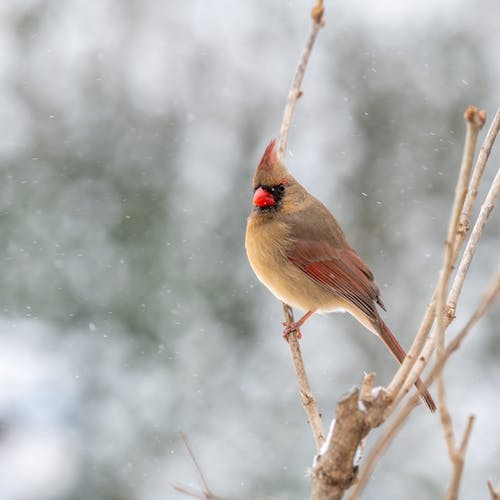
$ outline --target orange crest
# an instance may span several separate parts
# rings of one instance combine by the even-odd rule
[[[278,161],[277,155],[275,149],[276,139],[272,139],[269,144],[266,148],[258,167],[258,170],[270,166]]]

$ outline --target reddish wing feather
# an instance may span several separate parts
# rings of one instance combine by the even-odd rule
[[[401,364],[407,354],[378,314],[375,303],[383,307],[378,288],[373,280],[373,275],[366,265],[352,249],[348,248],[340,249],[321,241],[297,241],[288,256],[289,260],[314,280],[332,292],[359,308],[372,322],[377,331],[379,336],[389,350]],[[424,401],[431,411],[435,411],[436,407],[431,396],[420,379],[417,379],[416,385]]]
[[[379,291],[373,280],[373,275],[369,269],[351,248],[340,249],[333,247],[327,243],[319,241],[297,241],[288,256],[289,260],[317,282],[339,296],[357,307],[372,320],[376,320],[378,316],[376,309],[375,302],[379,302]]]

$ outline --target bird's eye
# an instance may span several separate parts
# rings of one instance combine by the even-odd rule
[[[285,190],[285,186],[283,184],[280,184],[279,186],[278,184],[277,191],[282,194]]]

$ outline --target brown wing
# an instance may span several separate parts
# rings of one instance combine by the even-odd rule
[[[297,240],[291,247],[288,253],[289,260],[311,278],[331,292],[356,306],[369,318],[375,321],[378,317],[375,303],[385,309],[380,297],[379,289],[374,282],[373,274],[356,253],[350,247],[338,248],[324,241],[305,240]]]
[[[387,326],[380,317],[376,308],[377,303],[385,310],[378,288],[374,281],[373,275],[370,270],[355,252],[348,246],[338,248],[324,241],[308,240],[299,240],[294,243],[288,253],[289,260],[311,278],[333,293],[354,305],[368,317],[379,336],[389,350],[401,364],[407,354]],[[423,400],[431,411],[435,411],[436,407],[430,394],[420,379],[415,382]]]
[[[290,236],[292,243],[287,254],[290,261],[320,285],[352,304],[365,314],[372,324],[374,329],[386,346],[398,361],[402,363],[406,355],[404,350],[378,314],[376,303],[385,309],[372,273],[368,267],[349,245],[340,227],[328,211],[320,202],[315,202],[315,208],[321,217],[323,224],[319,225],[310,222],[303,212],[290,217],[292,230]],[[420,379],[415,384],[430,411],[435,411],[436,407],[434,401]]]

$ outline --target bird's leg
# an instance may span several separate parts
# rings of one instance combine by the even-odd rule
[[[298,339],[301,339],[302,335],[300,329],[304,322],[312,315],[314,311],[309,311],[301,317],[298,321],[294,322],[284,322],[283,325],[285,328],[283,334],[284,339],[288,342],[288,336],[292,331],[296,331]]]

